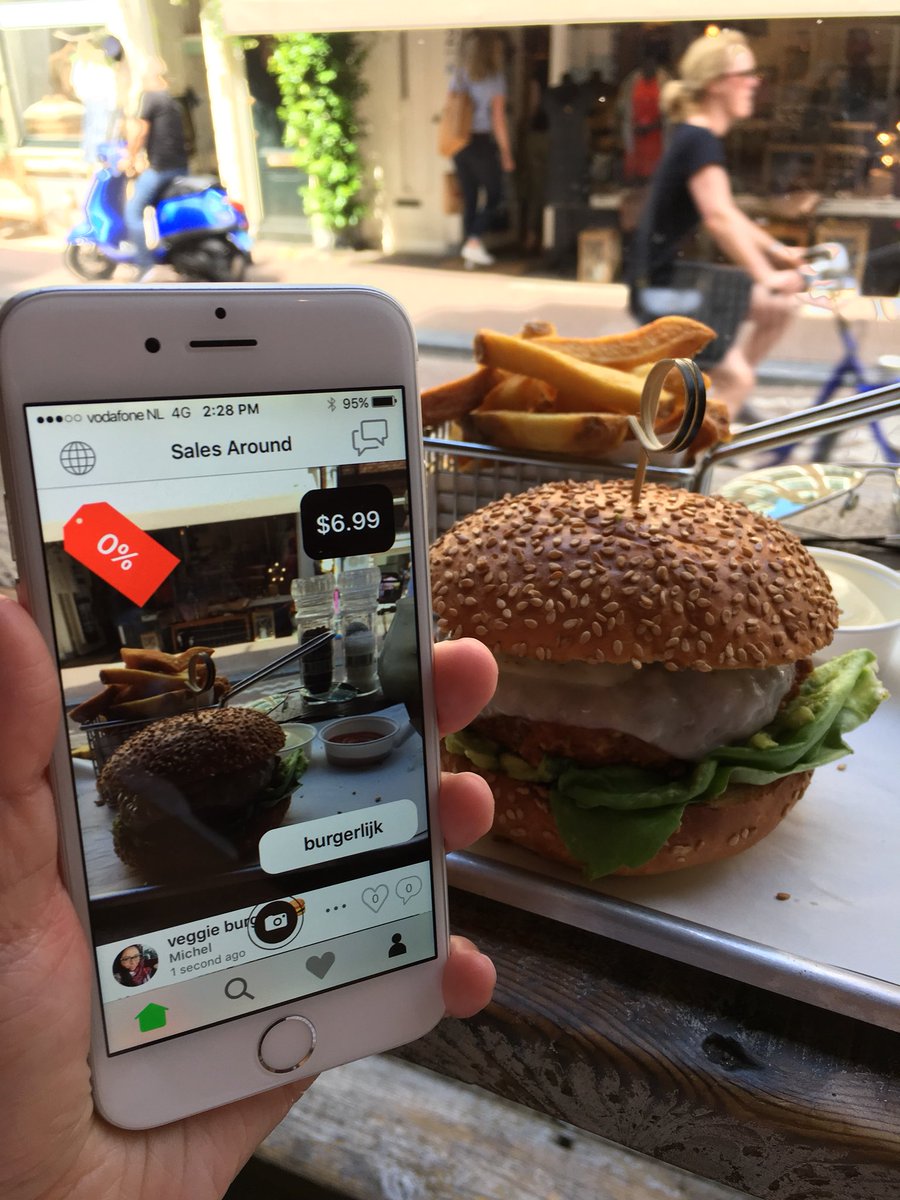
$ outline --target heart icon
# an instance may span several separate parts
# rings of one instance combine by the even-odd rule
[[[335,961],[335,956],[333,952],[328,951],[319,956],[312,956],[306,960],[306,968],[319,979],[323,979],[332,967]]]
[[[361,897],[364,904],[373,911],[377,913],[387,900],[389,895],[389,888],[384,883],[375,887],[371,887],[364,889]]]

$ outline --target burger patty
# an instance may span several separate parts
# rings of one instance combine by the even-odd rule
[[[190,813],[178,815],[157,811],[148,812],[140,800],[130,797],[122,805],[113,822],[113,842],[117,856],[149,883],[195,880],[205,874],[231,870],[254,858],[260,839],[265,832],[279,826],[285,817],[291,798],[289,794],[269,807],[252,806],[231,814],[232,825],[226,829],[219,825],[215,827]]]
[[[585,766],[621,763],[667,770],[674,775],[682,774],[690,764],[634,736],[611,729],[595,729],[541,721],[531,721],[526,718],[498,715],[479,717],[473,726],[474,730],[492,739],[534,766],[538,766],[544,755],[567,757]],[[781,707],[794,697],[803,681],[813,669],[811,660],[807,658],[797,662],[793,683],[782,700]]]
[[[544,722],[533,722],[524,718],[499,715],[479,718],[473,725],[475,731],[489,737],[534,766],[538,766],[544,755],[570,758],[585,766],[595,766],[610,763],[629,763],[634,765],[677,768],[684,765],[665,752],[631,735],[608,729],[594,729]]]

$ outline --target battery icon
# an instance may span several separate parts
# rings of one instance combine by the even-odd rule
[[[390,395],[374,396],[372,402],[372,407],[390,407],[395,405],[396,401],[396,397]]]

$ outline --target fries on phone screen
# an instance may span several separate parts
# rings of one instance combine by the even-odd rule
[[[124,666],[102,668],[99,673],[102,689],[70,710],[68,715],[74,722],[83,725],[106,721],[149,719],[173,715],[190,710],[196,704],[212,704],[222,698],[229,690],[228,680],[218,674],[211,685],[198,693],[189,687],[188,676],[191,660],[200,653],[213,654],[215,649],[208,647],[193,647],[181,653],[171,654],[164,651],[125,647],[120,652]]]

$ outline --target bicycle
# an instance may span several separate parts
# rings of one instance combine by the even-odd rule
[[[877,381],[871,378],[860,357],[858,340],[852,324],[837,305],[831,305],[843,351],[805,416],[820,408],[825,416],[835,411],[832,399],[839,390],[849,386],[853,393],[852,399],[867,397],[876,399],[881,391],[900,383],[900,379]],[[849,256],[845,247],[838,243],[823,243],[809,248],[806,269],[810,282],[807,292],[814,298],[816,288],[823,298],[843,284],[851,273]],[[876,418],[869,422],[869,429],[881,455],[887,463],[900,464],[900,438],[893,440],[893,428],[887,430],[882,419]],[[813,461],[828,462],[837,441],[838,432],[826,432],[813,445]],[[792,457],[796,443],[788,443],[772,451],[768,465],[779,465]],[[758,429],[771,426],[771,422],[762,421],[751,428]]]

